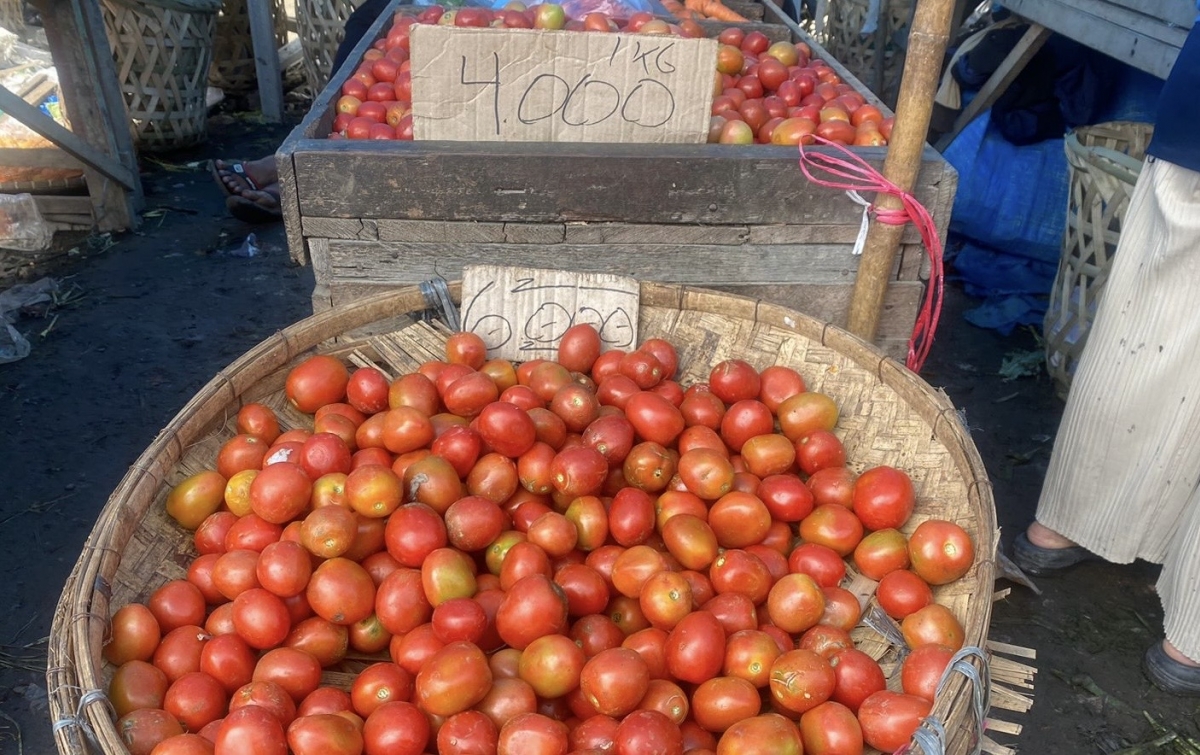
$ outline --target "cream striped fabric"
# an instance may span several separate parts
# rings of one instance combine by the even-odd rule
[[[1038,506],[1038,521],[1112,562],[1129,563],[1138,558],[1165,565],[1158,587],[1166,615],[1166,636],[1189,657],[1200,659],[1200,173],[1152,158],[1143,169],[1126,214],[1120,242],[1097,316],[1069,395]]]

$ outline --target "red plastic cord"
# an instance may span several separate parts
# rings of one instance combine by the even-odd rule
[[[891,194],[901,200],[904,208],[896,210],[879,209],[872,203],[867,210],[877,221],[890,225],[902,225],[912,221],[918,230],[930,260],[931,278],[909,342],[906,365],[912,371],[919,372],[927,358],[937,327],[942,305],[944,277],[943,260],[943,246],[932,217],[923,205],[912,195],[900,189],[848,148],[836,142],[814,137],[818,146],[832,147],[847,158],[843,159],[831,153],[806,150],[803,144],[799,145],[801,170],[809,180],[820,185],[849,192],[871,192]],[[818,178],[813,172],[820,172],[825,178]]]

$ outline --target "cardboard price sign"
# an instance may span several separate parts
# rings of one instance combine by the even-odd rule
[[[701,143],[707,140],[717,42],[711,39],[685,39],[665,36],[415,25],[411,33],[411,58],[414,136],[415,140]]]
[[[614,348],[632,350],[637,344],[640,286],[633,277],[599,273],[575,273],[565,271],[490,265],[473,265],[464,268],[461,313],[461,329],[481,335],[488,348],[488,357],[522,361],[536,358],[555,359],[559,342],[567,329],[577,324],[590,323],[600,332],[603,350]]]

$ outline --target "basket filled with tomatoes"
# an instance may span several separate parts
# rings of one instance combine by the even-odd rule
[[[615,19],[596,13],[568,21],[559,5],[544,4],[520,10],[396,6],[384,14],[277,152],[289,252],[297,263],[314,266],[316,312],[383,289],[415,284],[437,276],[460,277],[463,264],[488,263],[598,271],[616,270],[642,280],[702,286],[796,307],[818,319],[844,325],[859,260],[852,252],[862,223],[862,208],[842,194],[812,183],[798,167],[798,143],[812,143],[816,135],[844,144],[877,169],[882,166],[893,113],[814,40],[781,24],[664,19],[642,13]],[[631,45],[668,46],[675,37],[705,36],[717,39],[708,144],[532,142],[412,141],[410,33],[421,25],[488,26],[557,30],[565,25],[581,34],[631,34]],[[915,322],[925,279],[925,254],[918,234],[911,228],[903,235],[876,344],[889,354],[902,356]],[[944,238],[956,190],[956,172],[936,151],[927,148],[912,193],[929,210]]]
[[[419,318],[432,305],[417,287],[369,296],[287,327],[230,365],[200,391],[135,462],[104,508],[61,595],[50,642],[51,706],[59,752],[152,755],[475,753],[526,755],[579,753],[889,753],[938,728],[946,752],[968,753],[983,731],[977,678],[986,672],[985,646],[991,608],[996,525],[990,487],[975,447],[947,398],[867,343],[794,311],[708,290],[642,282],[637,346],[608,349],[592,324],[572,325],[552,355],[519,363],[488,357],[481,337]]]

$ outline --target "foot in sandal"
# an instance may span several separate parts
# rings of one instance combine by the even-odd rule
[[[244,195],[248,192],[262,191],[278,183],[278,175],[273,156],[256,160],[244,161],[233,161],[213,160],[210,165],[210,171],[216,183],[227,196]]]

